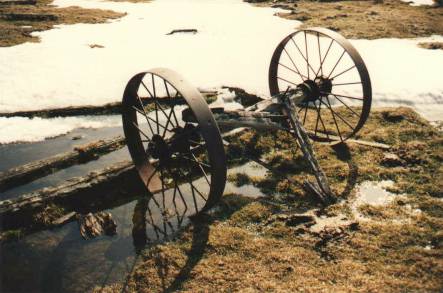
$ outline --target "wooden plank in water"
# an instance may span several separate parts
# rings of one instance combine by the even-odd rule
[[[66,168],[81,163],[85,163],[89,161],[97,159],[101,155],[115,151],[121,148],[125,145],[125,139],[121,135],[108,140],[100,140],[81,146],[74,147],[72,151],[60,154],[13,168],[0,174],[0,192],[10,189],[17,186],[22,185],[55,172],[61,169]]]

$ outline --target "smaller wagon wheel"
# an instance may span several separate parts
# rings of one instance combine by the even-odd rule
[[[272,96],[303,84],[312,88],[314,93],[297,105],[298,116],[313,140],[331,143],[341,142],[355,135],[363,126],[369,116],[372,95],[370,78],[366,67],[361,57],[354,47],[340,34],[324,28],[310,28],[294,32],[283,39],[274,52],[269,69],[269,80],[270,92]]]
[[[221,197],[224,190],[226,178],[226,159],[222,141],[218,127],[206,102],[198,90],[191,85],[175,72],[168,69],[158,68],[135,75],[128,83],[125,89],[123,100],[123,126],[128,148],[135,166],[143,182],[151,193],[161,193],[165,196],[191,198],[195,209],[195,213],[212,207]],[[191,121],[184,119],[184,113],[192,117]]]

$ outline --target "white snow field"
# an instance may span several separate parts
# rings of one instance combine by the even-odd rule
[[[0,112],[8,112],[80,105],[97,105],[120,100],[126,83],[135,73],[156,67],[168,67],[177,71],[197,87],[212,88],[223,85],[238,86],[250,92],[262,95],[268,94],[267,71],[273,51],[282,38],[294,31],[300,23],[274,16],[276,9],[255,7],[240,0],[160,0],[144,4],[108,2],[92,0],[55,0],[54,5],[109,9],[128,13],[124,18],[103,24],[60,25],[55,29],[35,34],[41,38],[41,43],[29,43],[0,49]],[[416,43],[427,41],[443,41],[443,35],[433,37],[409,40],[392,39],[366,40],[351,40],[352,44],[358,49],[368,67],[373,87],[373,106],[411,106],[431,121],[443,120],[443,79],[441,73],[443,66],[443,51],[420,49]],[[57,125],[44,133],[40,131],[42,120],[6,118],[0,120],[0,130],[8,126],[8,132],[2,131],[0,135],[0,143],[19,141],[32,141],[58,135],[80,126],[101,127],[109,121],[103,118],[103,124],[87,123],[88,119],[95,122],[97,118],[81,117],[82,123],[77,119],[57,118]],[[175,29],[198,29],[198,34],[181,34],[165,35]],[[105,48],[90,48],[90,44],[99,44]],[[26,127],[29,131],[13,131],[14,127],[20,129]]]

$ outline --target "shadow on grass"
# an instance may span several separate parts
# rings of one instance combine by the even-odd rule
[[[164,216],[155,221],[150,207],[149,202],[155,198],[152,195],[139,199],[134,209],[133,218],[133,227],[132,234],[134,247],[137,253],[134,263],[128,273],[129,277],[133,273],[137,262],[143,252],[149,250],[147,259],[152,259],[159,279],[162,292],[175,292],[181,289],[183,285],[189,278],[193,269],[201,260],[205,254],[209,237],[210,229],[210,225],[215,221],[227,220],[233,213],[252,201],[251,199],[235,195],[226,195],[217,206],[208,212],[200,212],[193,215],[187,215],[177,209],[166,217]],[[178,273],[173,272],[176,268],[177,263],[175,261],[172,269],[170,262],[155,245],[179,239],[185,230],[192,231],[191,248],[185,252],[187,258],[185,264],[182,265]],[[128,284],[129,278],[128,278],[122,288],[121,292],[126,292],[131,291]],[[148,230],[151,230],[153,235],[148,235]],[[102,284],[102,289],[105,285],[106,284]]]
[[[332,148],[335,153],[337,158],[342,161],[347,163],[349,171],[346,182],[346,185],[343,191],[339,195],[340,198],[347,198],[351,192],[354,188],[357,182],[358,172],[358,165],[353,161],[348,145],[344,143],[340,143],[332,146]]]

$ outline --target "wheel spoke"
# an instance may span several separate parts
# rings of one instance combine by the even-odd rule
[[[308,105],[306,105],[305,110],[303,121],[303,125],[304,125],[306,120],[308,108]]]
[[[175,173],[171,173],[174,181],[175,188],[176,188],[185,207],[185,214],[188,208],[187,204],[182,192],[181,192],[180,188],[178,184],[179,180],[177,178],[177,174]]]
[[[299,74],[303,82],[303,79],[304,81],[303,77],[307,78],[305,76],[300,74],[300,73],[285,65],[279,62],[279,66],[280,65],[288,70],[293,72],[294,73]]]
[[[156,103],[154,104],[155,108],[156,125],[157,133],[155,134],[159,135],[160,133],[160,128],[159,130],[160,124],[158,118],[158,104]]]
[[[321,116],[321,103],[322,99],[320,96],[319,111],[320,114],[319,119],[321,124],[322,124],[324,131],[324,132],[329,140],[329,135],[324,123],[324,122]],[[315,107],[315,104],[314,105]]]
[[[339,135],[341,141],[343,142],[343,138],[341,134],[341,132],[337,123],[334,113],[334,111],[333,111],[328,97],[326,95],[326,97],[328,104],[327,106],[331,112],[335,125]]]
[[[157,129],[159,129],[159,127],[164,128],[162,129],[166,129],[171,132],[173,131],[168,129],[165,127],[165,126],[160,123],[156,121],[152,118],[148,116],[146,116],[146,118],[157,124]],[[156,133],[159,134],[159,133],[160,132]]]
[[[162,137],[163,139],[165,136],[167,127],[169,126],[169,122],[171,122],[172,127],[173,126],[171,121],[171,117],[173,112],[172,111],[173,111],[172,108],[170,113],[168,118],[167,116],[167,122],[165,128],[163,132]]]
[[[152,134],[154,133],[151,125],[148,118],[148,115],[145,110],[142,102],[139,96],[137,94],[136,96],[141,108],[144,111],[140,111],[137,107],[133,106],[132,107],[138,112],[145,117],[150,129]]]
[[[317,35],[318,51],[319,56],[320,72],[322,76],[323,74],[323,72],[321,64],[321,52],[320,39],[319,34],[317,31]],[[318,72],[317,71],[315,78],[317,78],[317,76]]]
[[[317,134],[318,124],[320,119],[319,119],[321,116],[321,103],[319,103],[319,107],[317,108],[316,106],[317,115],[315,127],[314,134],[315,137]]]
[[[336,117],[340,118],[353,132],[354,130],[354,128],[342,117],[341,116],[339,113],[333,111],[332,108],[333,107],[328,108],[335,113]],[[328,105],[322,101],[322,103],[326,105],[327,107]]]
[[[336,68],[337,66],[340,62],[342,58],[346,52],[344,49],[340,57],[329,74],[327,78],[328,80]]]
[[[198,212],[198,206],[196,197],[195,192],[196,189],[195,189],[193,184],[192,183],[191,173],[189,172],[187,176],[180,170],[179,170],[182,174],[183,176],[187,177],[190,187],[193,199],[195,210],[197,214]],[[202,198],[206,200],[204,197]]]
[[[151,78],[153,89],[154,98],[158,97],[156,95],[156,91],[155,82],[154,75],[155,74],[151,73]]]
[[[305,79],[308,79],[306,77],[302,75],[295,64],[295,63],[285,48],[283,49],[286,54],[289,58],[290,60],[297,72],[299,74],[303,81],[305,81]]]
[[[167,144],[170,144],[177,140],[182,138],[186,135],[189,135],[200,130],[200,127],[198,126],[196,127],[191,130],[186,130],[183,132],[174,137],[170,137],[174,139],[167,141]]]
[[[277,75],[277,79],[283,80],[284,81],[288,83],[293,85],[298,86],[298,85],[285,79],[278,76]]]
[[[304,31],[305,47],[306,56],[307,70],[308,74],[308,78],[310,77],[309,72],[309,66],[310,68],[309,59],[307,45],[307,38],[306,31]],[[315,74],[315,71],[312,72]]]
[[[142,85],[146,90],[150,96],[151,98],[155,98],[152,94],[150,90],[148,88],[143,81],[142,79],[141,83]]]
[[[200,163],[197,161],[182,154],[180,156],[176,156],[182,158],[183,158],[189,161],[196,163],[198,165],[202,165],[208,168],[212,168],[211,167],[210,165],[204,163]]]
[[[209,186],[211,185],[210,180],[209,181],[208,176],[205,171],[203,167],[202,168],[202,163],[198,160],[196,156],[191,152],[191,154],[194,159],[197,163],[205,178],[205,179]]]
[[[148,135],[144,133],[145,132],[141,130],[135,122],[132,122],[133,126],[137,128],[137,129],[149,142],[151,141]]]
[[[164,194],[165,189],[164,178],[163,170],[160,170],[161,185],[162,187],[162,199],[163,209],[166,209],[165,202],[165,192]]]
[[[329,78],[332,80],[341,75],[351,70],[357,66],[354,65],[341,72],[337,74],[332,77]]]
[[[175,107],[174,103],[170,108],[171,112],[170,115],[173,114],[175,119],[176,123],[175,127],[179,127],[179,124],[174,111],[174,105]],[[164,80],[164,83],[168,98],[171,99],[172,99],[169,91],[169,88],[168,88],[166,80]],[[174,98],[174,99],[178,96],[178,92],[177,92]],[[173,125],[172,121],[171,124]]]
[[[360,100],[360,101],[364,100],[363,98],[350,96],[340,94],[329,92],[325,92],[321,91],[320,93],[323,95],[331,95],[338,96],[342,97],[356,100]]]
[[[337,86],[350,85],[361,84],[361,82],[350,82],[346,83],[342,83],[332,84],[333,86]]]
[[[307,59],[303,54],[298,46],[292,38],[291,39],[292,43],[295,45],[298,51],[302,57],[306,62],[307,63],[307,67],[308,79],[310,79],[309,76],[309,70],[310,68],[315,75],[315,70],[313,70]],[[306,50],[307,52],[307,47]]]
[[[331,95],[333,96],[340,102],[348,109],[354,114],[358,117],[361,116],[357,113],[345,103],[335,95]]]
[[[318,76],[318,74],[321,70],[323,72],[323,69],[322,67],[327,57],[331,47],[334,41],[332,38],[331,41],[325,54],[325,55],[321,61],[320,64],[319,68],[316,73],[316,76]],[[323,74],[322,72],[322,76]]]

